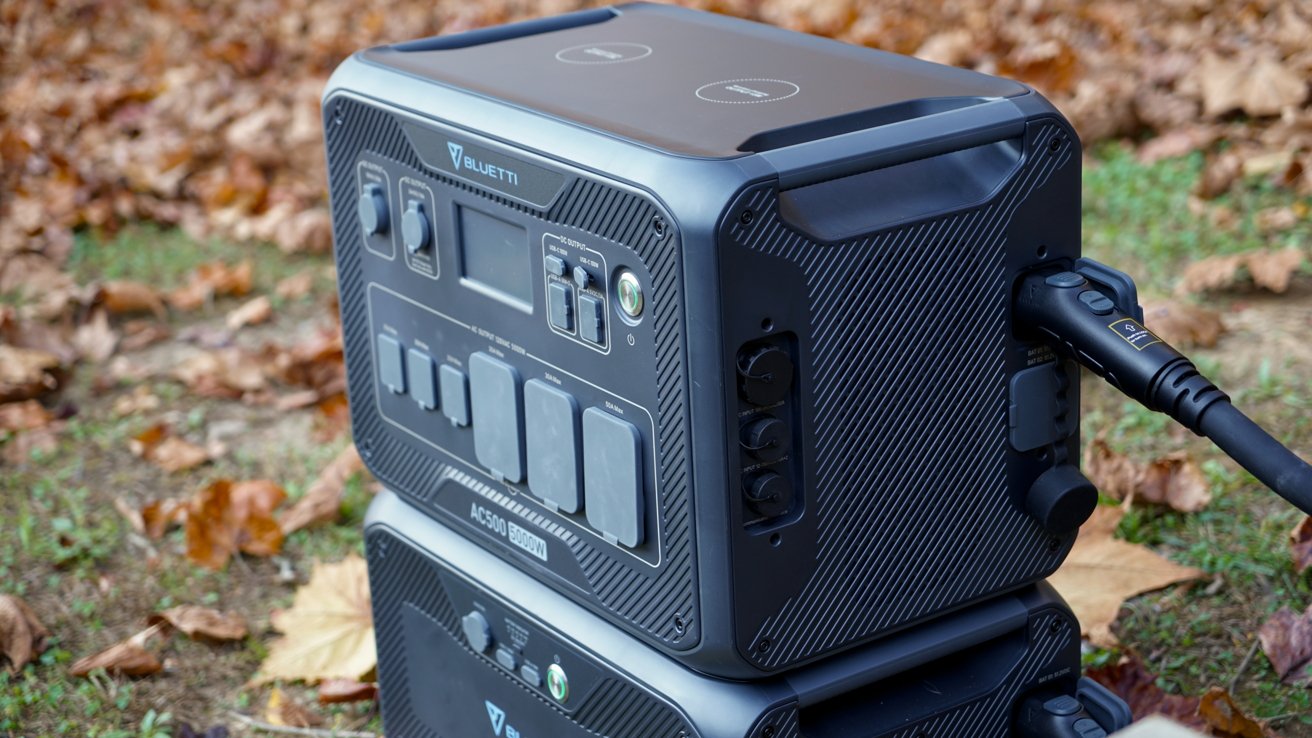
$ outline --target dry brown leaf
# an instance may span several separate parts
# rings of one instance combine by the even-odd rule
[[[1301,267],[1305,259],[1303,250],[1291,248],[1280,250],[1259,250],[1239,254],[1210,257],[1190,264],[1186,269],[1177,291],[1184,293],[1197,293],[1234,287],[1239,281],[1241,269],[1246,270],[1255,285],[1276,293],[1283,293],[1288,289],[1293,277]]]
[[[137,319],[126,321],[122,327],[122,337],[119,342],[119,349],[124,352],[137,351],[166,339],[172,334],[169,328],[166,324],[147,319]]]
[[[1201,90],[1205,116],[1215,117],[1238,109],[1253,117],[1280,115],[1282,111],[1299,105],[1307,99],[1307,80],[1296,71],[1269,57],[1259,59],[1239,58],[1224,59],[1212,53],[1207,53],[1197,68],[1195,78]]]
[[[171,473],[190,469],[210,461],[212,456],[206,449],[170,434],[168,426],[164,424],[156,424],[129,440],[129,447],[133,454],[145,460],[150,461],[163,470]]]
[[[144,517],[141,511],[133,507],[122,496],[116,496],[112,503],[115,508],[124,518],[128,523],[134,532],[140,535],[146,535],[146,529]]]
[[[1172,453],[1152,461],[1146,466],[1135,498],[1183,512],[1196,512],[1205,508],[1211,501],[1210,487],[1200,467],[1187,453],[1182,451]]]
[[[1253,281],[1257,286],[1279,294],[1287,290],[1294,275],[1305,261],[1304,253],[1301,249],[1292,248],[1276,251],[1257,251],[1248,253],[1247,266]]]
[[[1307,516],[1289,533],[1293,559],[1296,571],[1301,574],[1312,565],[1312,516]]]
[[[158,318],[163,319],[167,316],[165,306],[158,290],[143,283],[119,280],[105,282],[100,288],[97,296],[100,303],[111,313],[116,315],[146,312],[152,313]]]
[[[267,384],[264,372],[257,360],[236,348],[229,348],[200,353],[182,362],[174,371],[174,375],[189,387],[195,393],[203,396],[230,399],[240,398],[243,394],[264,389]]]
[[[279,281],[275,288],[275,294],[283,300],[294,300],[299,299],[310,293],[314,283],[314,274],[308,271],[303,271]]]
[[[279,679],[315,682],[327,679],[360,679],[376,668],[373,624],[365,559],[353,555],[335,564],[316,563],[308,583],[297,590],[292,607],[273,614],[271,621],[275,629],[285,634],[270,646],[269,654],[252,681],[256,685]]]
[[[1204,719],[1215,734],[1235,738],[1264,738],[1271,734],[1266,725],[1249,717],[1236,705],[1231,696],[1225,689],[1213,686],[1201,699],[1197,713]]]
[[[249,293],[252,286],[253,264],[249,259],[234,265],[229,265],[222,262],[210,262],[199,266],[190,276],[187,285],[169,292],[167,297],[169,304],[178,310],[191,311],[198,309],[216,297],[228,296],[239,297]]]
[[[1087,675],[1105,686],[1122,698],[1130,708],[1136,721],[1155,714],[1170,718],[1184,725],[1200,730],[1208,730],[1207,721],[1198,714],[1200,698],[1168,694],[1157,685],[1156,676],[1149,672],[1137,655],[1129,654],[1121,658],[1117,663],[1089,670]]]
[[[161,538],[170,526],[184,523],[187,517],[188,505],[186,501],[170,500],[162,500],[149,503],[140,511],[147,537],[157,540]]]
[[[110,674],[135,677],[146,676],[159,672],[163,668],[161,663],[145,646],[152,637],[160,632],[161,626],[155,625],[134,635],[130,638],[94,655],[79,660],[70,667],[70,673],[76,677],[84,677],[96,669],[103,669]]]
[[[335,520],[340,508],[343,491],[348,480],[365,467],[354,445],[350,444],[344,448],[309,487],[303,496],[279,517],[279,523],[285,536],[310,525]]]
[[[1200,578],[1205,575],[1201,570],[1176,564],[1143,546],[1116,539],[1114,533],[1125,512],[1118,507],[1100,506],[1080,530],[1076,543],[1064,564],[1049,580],[1068,602],[1090,640],[1097,645],[1110,646],[1117,642],[1110,628],[1117,618],[1122,605],[1129,598],[1177,583]]]
[[[357,681],[350,679],[327,679],[318,684],[318,700],[320,704],[327,704],[346,703],[373,700],[377,699],[378,690],[375,683]]]
[[[1086,447],[1084,461],[1085,472],[1102,493],[1117,500],[1128,500],[1165,506],[1181,512],[1196,512],[1206,507],[1211,501],[1210,486],[1197,463],[1186,452],[1174,452],[1143,464],[1115,451],[1100,437],[1095,437]]]
[[[310,728],[323,724],[323,718],[306,707],[301,705],[287,695],[278,687],[274,687],[271,691],[265,709],[265,720],[273,725],[300,728]]]
[[[26,602],[17,596],[5,594],[0,596],[0,658],[7,660],[9,674],[16,674],[37,655],[44,651],[49,633]]]
[[[1179,348],[1200,347],[1213,348],[1226,330],[1219,312],[1186,302],[1161,300],[1144,304],[1145,323],[1147,327],[1167,342]]]
[[[269,320],[273,313],[271,300],[266,296],[262,295],[245,303],[228,314],[226,320],[226,327],[230,330],[236,330],[248,325],[254,325],[263,323]]]
[[[98,363],[104,361],[114,354],[119,342],[119,335],[110,327],[107,313],[103,310],[96,310],[90,320],[77,328],[73,334],[72,343],[81,359]]]
[[[25,431],[47,426],[55,417],[36,400],[26,400],[19,402],[0,404],[0,431]]]
[[[220,480],[203,489],[189,502],[185,522],[188,560],[214,570],[221,570],[238,551],[257,556],[269,556],[279,553],[284,535],[273,517],[273,511],[285,498],[285,492],[275,483],[265,480],[235,482]]]
[[[245,619],[236,613],[225,613],[209,608],[193,605],[181,605],[151,616],[148,622],[152,625],[164,622],[194,639],[216,642],[242,640],[248,635],[248,629]]]
[[[113,408],[114,413],[120,417],[137,413],[147,412],[158,409],[161,404],[160,398],[153,393],[147,384],[137,384],[131,392],[116,399]]]
[[[0,403],[34,398],[59,387],[60,361],[57,356],[44,351],[0,344]]]
[[[1312,685],[1312,606],[1300,616],[1288,608],[1282,608],[1261,626],[1258,633],[1262,648],[1279,677],[1287,683],[1302,686]]]

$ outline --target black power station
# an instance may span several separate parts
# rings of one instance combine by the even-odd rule
[[[1080,143],[1066,121],[1038,93],[1018,83],[698,11],[638,3],[365,50],[340,65],[322,103],[354,438],[371,472],[410,507],[516,573],[464,572],[478,596],[530,619],[535,605],[491,582],[528,577],[556,615],[534,626],[577,648],[591,648],[564,619],[600,619],[689,679],[754,679],[742,694],[804,674],[833,675],[830,661],[910,642],[1001,599],[1054,602],[1034,585],[1059,567],[1098,496],[1078,468],[1078,360],[1140,400],[1210,437],[1296,505],[1312,508],[1312,471],[1249,421],[1187,361],[1144,328],[1132,280],[1080,255]],[[393,570],[371,546],[371,566],[391,594],[377,602],[380,622],[393,623],[420,592],[397,592],[419,569]],[[388,662],[415,658],[408,644],[383,651],[383,701],[423,671]],[[461,569],[424,533],[408,536],[416,567]],[[388,501],[376,527],[396,529],[400,502]],[[702,730],[688,713],[679,735],[748,735]],[[1099,730],[1116,728],[1115,710],[1104,710]],[[431,723],[436,735],[464,735],[463,729]],[[675,701],[669,681],[646,686]],[[1073,681],[1057,691],[1078,702]],[[380,639],[421,637],[380,630]]]

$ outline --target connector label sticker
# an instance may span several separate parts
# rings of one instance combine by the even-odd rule
[[[1161,339],[1138,322],[1129,318],[1123,318],[1109,324],[1109,328],[1133,347],[1140,351],[1154,344],[1162,343]]]

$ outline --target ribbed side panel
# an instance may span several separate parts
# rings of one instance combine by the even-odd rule
[[[659,212],[652,203],[631,193],[592,180],[575,179],[545,215],[424,168],[393,114],[351,99],[336,100],[326,118],[326,138],[342,320],[350,398],[371,398],[374,384],[364,279],[361,267],[361,235],[355,212],[355,166],[361,152],[366,150],[423,172],[428,178],[522,211],[525,216],[574,227],[633,248],[653,278],[650,307],[656,338],[654,359],[658,374],[658,407],[651,408],[656,421],[659,478],[662,498],[663,564],[656,573],[617,558],[554,522],[543,527],[571,547],[599,605],[630,626],[665,644],[696,643],[699,636],[690,493],[682,287],[677,242],[668,227],[659,233],[652,225]],[[377,476],[392,489],[436,512],[428,502],[442,479],[456,477],[494,501],[508,502],[503,494],[445,463],[442,457],[395,438],[370,401],[351,402],[351,411],[357,443]],[[530,519],[545,523],[547,518],[518,504],[507,504]],[[678,613],[685,630],[678,633],[672,613]]]
[[[375,528],[368,533],[366,541],[379,662],[378,667],[387,734],[415,738],[462,738],[466,736],[441,735],[422,721],[411,703],[410,678],[406,671],[406,649],[415,647],[404,640],[406,630],[401,620],[403,608],[416,608],[472,656],[460,634],[459,620],[440,576],[441,566],[427,555],[383,529]],[[677,738],[688,733],[685,721],[673,709],[633,684],[610,677],[586,695],[572,718],[577,724],[601,738]],[[488,666],[488,672],[499,675],[528,697],[559,712],[557,707],[494,667]],[[463,678],[454,672],[451,679]],[[426,685],[431,690],[441,685]]]
[[[748,738],[801,738],[802,736],[797,706],[794,702],[776,708],[767,713],[760,719],[750,733]]]
[[[1037,579],[1053,564],[1048,536],[1014,503],[1008,479],[1007,396],[1004,362],[1010,327],[1005,265],[1007,232],[1018,206],[1072,155],[1070,143],[1050,156],[1045,145],[1062,131],[1051,125],[1028,145],[1036,155],[984,206],[843,243],[821,245],[781,221],[776,192],[763,187],[743,202],[759,215],[748,226],[734,225],[730,237],[754,250],[795,263],[805,273],[809,306],[809,353],[814,455],[809,515],[817,517],[818,551],[813,577],[777,613],[763,620],[754,641],[769,640],[771,647],[752,655],[761,667],[779,668]]]

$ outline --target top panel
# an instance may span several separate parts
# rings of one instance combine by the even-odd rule
[[[1015,82],[736,19],[669,6],[636,4],[364,51],[366,60],[680,154],[722,159],[913,118],[1027,92],[1027,88]]]

